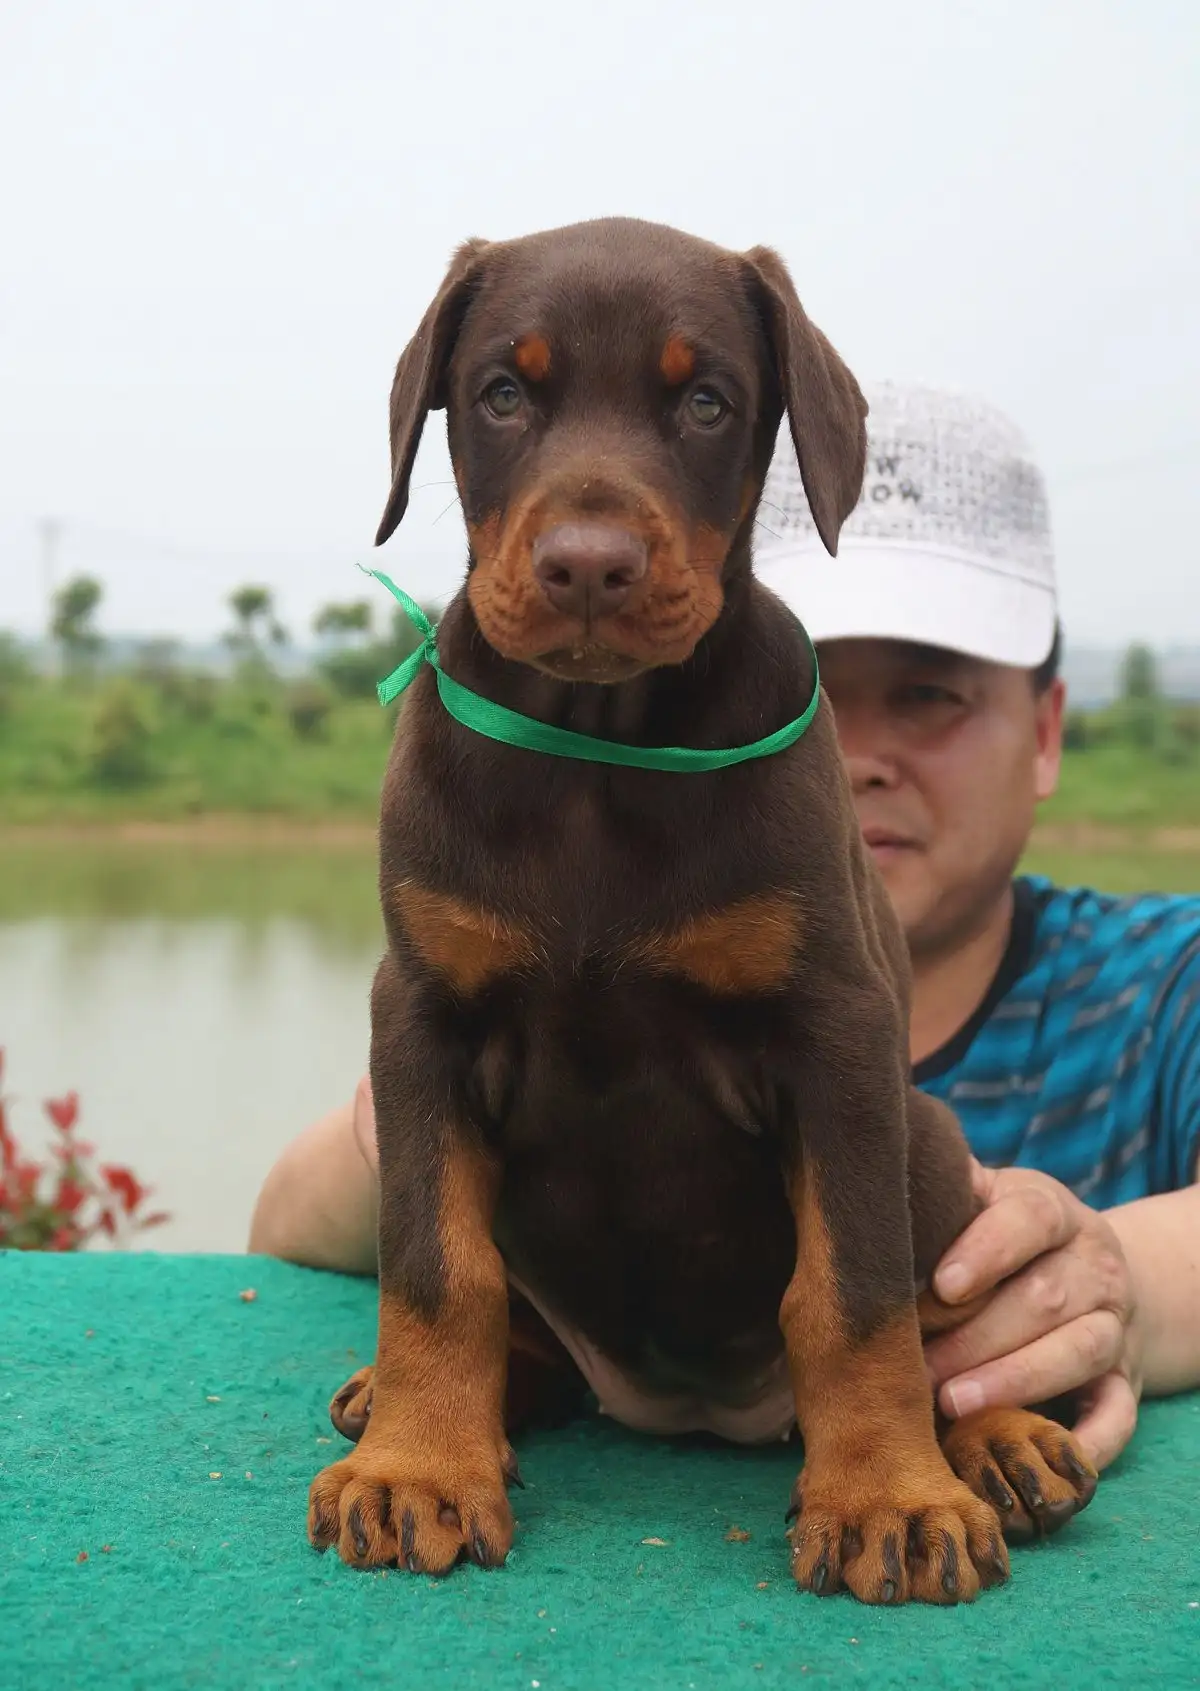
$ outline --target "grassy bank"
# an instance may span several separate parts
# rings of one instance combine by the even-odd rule
[[[1168,760],[1142,748],[1120,743],[1065,752],[1058,793],[1041,811],[1042,822],[1049,827],[1076,827],[1082,824],[1136,831],[1200,828],[1200,750],[1191,749]]]
[[[369,820],[374,816],[395,717],[372,700],[338,700],[314,684],[216,685],[196,676],[162,689],[125,677],[102,685],[54,685],[40,681],[27,682],[0,706],[0,823],[114,823],[131,819],[168,820],[218,814],[318,820],[333,817]]]
[[[101,920],[232,921],[249,930],[275,920],[293,920],[349,943],[370,947],[380,941],[380,928],[373,829],[364,825],[332,830],[306,824],[247,826],[229,822],[218,828],[199,823],[89,829],[80,834],[70,828],[9,828],[0,838],[0,923],[46,919]],[[1035,841],[1024,866],[1069,885],[1090,885],[1115,893],[1158,891],[1200,893],[1200,837],[1191,849],[1157,849],[1149,843],[1081,847],[1052,833]]]
[[[340,822],[368,827],[374,818],[395,715],[369,698],[345,698],[315,680],[285,683],[267,675],[227,680],[169,672],[161,675],[52,683],[32,676],[0,692],[0,824],[80,827],[222,818],[270,819],[303,827]],[[1197,849],[1187,836],[1200,828],[1200,744],[1173,743],[1168,755],[1116,739],[1066,752],[1059,793],[1041,814],[1050,839],[1078,835],[1074,845],[1139,848],[1153,836],[1182,830],[1184,849]]]

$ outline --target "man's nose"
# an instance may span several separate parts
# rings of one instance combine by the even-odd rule
[[[872,789],[891,788],[897,785],[899,779],[897,765],[887,733],[873,713],[867,714],[844,707],[840,710],[834,702],[834,719],[840,747],[855,795]]]
[[[857,795],[870,790],[889,789],[898,785],[898,775],[895,764],[891,759],[875,754],[848,754],[843,747],[843,754],[853,792]]]

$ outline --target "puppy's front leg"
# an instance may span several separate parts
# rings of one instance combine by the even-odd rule
[[[417,1012],[392,962],[386,958],[376,982],[373,1004],[372,1075],[380,1159],[380,1312],[371,1415],[356,1450],[318,1475],[310,1490],[309,1536],[320,1549],[336,1543],[342,1559],[359,1567],[395,1563],[412,1571],[445,1572],[464,1554],[483,1565],[500,1565],[512,1544],[513,1522],[505,1488],[516,1467],[502,1424],[509,1326],[506,1273],[491,1231],[500,1170],[447,1104],[448,1088],[438,1084],[436,1037]]]
[[[1007,1560],[995,1512],[955,1476],[938,1446],[915,1305],[906,1159],[906,1079],[897,1060],[889,1074],[887,1053],[897,1047],[884,1010],[872,1038],[869,1013],[857,1024],[861,1061],[824,1066],[806,1091],[800,1141],[786,1174],[797,1234],[796,1269],[781,1306],[781,1323],[789,1359],[806,1459],[791,1500],[793,1572],[801,1587],[823,1595],[846,1588],[868,1603],[958,1602],[1007,1577]]]

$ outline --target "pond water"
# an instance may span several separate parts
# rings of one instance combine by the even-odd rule
[[[369,987],[381,947],[372,847],[322,851],[291,846],[252,851],[59,844],[0,850],[0,1044],[5,1050],[4,1087],[17,1137],[36,1155],[50,1137],[40,1100],[76,1089],[81,1097],[80,1137],[95,1142],[102,1160],[130,1165],[173,1219],[141,1237],[148,1249],[242,1251],[257,1190],[282,1145],[313,1119],[349,1097],[367,1059]]]
[[[75,1089],[81,1094],[81,1136],[96,1141],[102,1160],[130,1165],[173,1219],[142,1239],[153,1249],[241,1251],[259,1185],[283,1145],[314,1118],[349,1098],[367,1059],[369,986],[381,948],[373,846],[367,830],[350,830],[337,846],[292,837],[243,848],[201,837],[197,843],[99,843],[95,837],[0,845],[0,1045],[5,1051],[4,1085],[17,1135],[37,1153],[50,1135],[39,1102]],[[1125,892],[1148,886],[1200,891],[1200,858],[1194,850],[1160,855],[1130,852],[1044,854],[1035,865],[1068,882],[1085,881]]]

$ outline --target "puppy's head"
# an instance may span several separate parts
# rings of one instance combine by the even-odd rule
[[[460,249],[397,368],[391,399],[393,485],[377,538],[382,544],[401,521],[422,426],[429,409],[446,408],[455,475],[470,537],[469,597],[483,635],[497,651],[562,679],[613,683],[655,666],[684,662],[720,614],[728,572],[748,556],[747,540],[782,413],[786,409],[813,518],[830,554],[860,491],[865,457],[865,403],[851,374],[805,314],[781,260],[766,248],[736,255],[658,225],[606,219],[503,243],[470,242]]]

